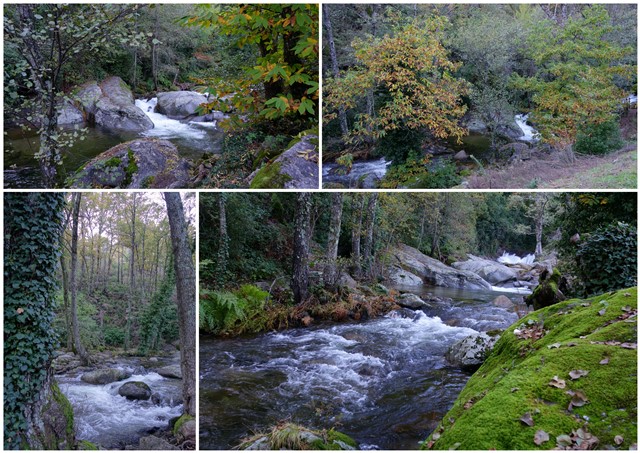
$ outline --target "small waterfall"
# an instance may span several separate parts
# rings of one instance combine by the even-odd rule
[[[383,158],[376,160],[354,162],[350,171],[347,175],[340,174],[336,171],[340,166],[336,164],[332,163],[323,164],[323,184],[330,183],[338,183],[350,188],[358,187],[367,188],[374,188],[379,180],[383,178],[386,173],[388,168],[391,164],[391,161],[387,161]]]
[[[501,256],[497,259],[498,262],[504,264],[518,264],[533,265],[535,258],[535,254],[529,254],[522,258],[514,254],[510,254],[506,252]]]
[[[529,114],[524,115],[520,114],[515,116],[515,121],[522,131],[523,135],[518,139],[526,141],[537,141],[539,138],[539,134],[534,128],[527,124],[527,121]]]
[[[204,128],[215,128],[215,123],[202,123],[197,125],[201,127],[194,127],[195,122],[184,123],[174,119],[169,118],[165,115],[155,112],[155,108],[157,104],[157,98],[153,98],[148,100],[137,99],[134,104],[141,109],[151,120],[154,124],[154,128],[143,133],[143,136],[167,139],[180,138],[202,140],[206,138],[207,134]]]

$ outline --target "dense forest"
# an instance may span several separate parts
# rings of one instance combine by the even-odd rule
[[[195,272],[193,262],[195,197],[189,195],[182,201],[179,193],[69,193],[9,193],[5,195],[5,339],[5,448],[61,449],[92,448],[122,449],[126,446],[147,449],[149,442],[168,442],[162,436],[185,448],[194,447],[195,436],[182,428],[195,414]],[[182,416],[174,433],[167,429],[170,418]],[[155,429],[157,438],[142,441]]]
[[[579,414],[592,419],[625,407],[618,432],[607,431],[607,420],[583,428],[592,444],[615,445],[613,437],[619,433],[625,445],[635,440],[636,388],[636,348],[637,193],[330,193],[228,193],[202,194],[199,199],[200,273],[200,436],[202,448],[291,449],[319,448],[412,449],[465,442],[470,449],[534,448],[534,432],[520,432],[531,425],[523,407],[533,405],[530,414],[555,435],[566,434],[574,445],[588,445],[574,432],[583,425],[571,415],[572,407],[584,406],[584,396],[575,397],[568,411],[561,411],[569,402],[564,391],[551,396],[548,383],[555,374],[554,388],[564,388],[565,371],[579,378],[592,371],[585,390],[593,403]],[[477,430],[477,435],[466,439],[464,427],[454,431],[444,414],[451,408],[460,417],[476,403],[498,418],[523,411],[487,433],[469,411],[467,430]],[[493,388],[511,370],[514,376],[505,385],[508,402],[479,403]],[[595,385],[605,385],[618,372],[625,375],[616,399],[599,398]],[[486,372],[471,376],[498,341],[501,358],[486,362]],[[615,357],[615,365],[600,371],[592,369],[604,357]],[[541,415],[533,415],[539,397],[551,401]],[[566,343],[583,345],[570,351],[547,352]],[[546,367],[538,382],[532,380],[541,362]],[[455,402],[468,380],[467,399]],[[541,448],[563,445],[559,440]]]
[[[439,5],[429,4],[353,5],[323,5],[323,154],[325,187],[438,188],[457,186],[476,188],[636,188],[637,4],[586,5],[564,4],[461,4]]]
[[[4,11],[5,184],[10,187],[53,187],[66,186],[95,188],[242,187],[317,187],[317,150],[319,85],[318,80],[318,5],[243,5],[239,4],[207,5],[24,4],[7,6]]]

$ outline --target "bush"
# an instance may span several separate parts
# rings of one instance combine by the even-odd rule
[[[424,139],[424,135],[418,131],[410,129],[397,129],[388,132],[376,142],[375,154],[382,155],[388,160],[392,160],[394,165],[399,165],[404,163],[409,160],[411,153],[421,149]]]
[[[263,330],[265,313],[264,306],[267,299],[268,293],[252,285],[244,285],[234,292],[222,291],[212,291],[205,289],[200,289],[199,314],[199,324],[200,330],[213,334],[255,332]]]
[[[400,187],[437,189],[438,188],[448,188],[459,184],[461,179],[457,172],[455,164],[451,161],[442,161],[429,167],[429,157],[421,157],[411,152],[404,163],[397,165],[393,165],[386,174],[380,185],[383,188],[396,188]]]
[[[574,149],[577,152],[585,154],[603,154],[620,149],[623,145],[619,123],[617,119],[600,124],[593,124],[586,126],[583,130],[579,131],[577,137]]]
[[[123,329],[118,327],[106,326],[104,332],[104,342],[106,346],[117,347],[121,347],[124,343],[125,334]]]
[[[637,285],[637,228],[621,221],[595,230],[585,238],[579,245],[576,253],[577,275],[583,286],[585,295],[598,294],[609,291]]]

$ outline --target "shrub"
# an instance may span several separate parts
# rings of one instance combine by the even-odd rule
[[[577,152],[585,154],[603,154],[620,149],[623,145],[619,123],[617,119],[603,123],[588,125],[578,133],[574,149]]]
[[[124,340],[125,334],[123,329],[118,327],[106,326],[104,332],[104,342],[106,346],[116,347],[120,347],[124,344]]]
[[[255,332],[262,331],[266,320],[264,306],[269,293],[251,285],[244,285],[234,292],[222,291],[212,291],[205,289],[200,289],[199,314],[199,324],[200,330],[213,334]]]
[[[392,160],[394,165],[402,164],[410,159],[410,155],[416,150],[421,150],[424,139],[424,135],[419,131],[408,129],[397,129],[389,132],[377,140],[375,151],[376,155],[383,155],[387,160]]]
[[[597,294],[617,289],[635,286],[637,282],[637,227],[621,222],[617,222],[596,230],[585,238],[579,245],[576,253],[577,275],[583,286],[585,294],[590,295]]]

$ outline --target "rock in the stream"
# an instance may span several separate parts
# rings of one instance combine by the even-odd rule
[[[512,309],[516,306],[515,305],[507,296],[501,295],[500,295],[493,300],[493,305],[499,307],[507,309]]]
[[[525,301],[527,305],[532,305],[535,311],[545,307],[556,304],[567,299],[560,288],[564,285],[565,281],[564,277],[560,273],[556,267],[551,273],[546,270],[541,273],[538,286],[534,289],[533,293],[526,298]]]
[[[436,286],[466,289],[491,289],[491,285],[478,275],[470,271],[456,269],[448,266],[437,260],[422,254],[419,250],[404,244],[400,244],[391,250],[390,255],[392,261],[390,266],[396,266],[408,271],[422,278],[423,282]]]
[[[390,311],[387,315],[387,317],[392,318],[401,318],[406,319],[417,320],[421,315],[415,311],[407,308],[401,308]]]
[[[247,179],[252,189],[271,189],[275,188],[296,189],[317,189],[319,185],[319,177],[317,143],[318,137],[314,135],[306,135],[300,141],[284,152],[273,161],[252,173]]]
[[[456,262],[452,264],[452,267],[458,269],[472,272],[478,275],[490,283],[497,285],[504,282],[516,280],[518,276],[514,270],[506,266],[495,261],[490,260],[477,257],[469,254],[469,260],[461,262]]]
[[[109,77],[100,84],[102,95],[95,104],[95,123],[109,129],[113,129],[131,131],[145,131],[154,127],[153,123],[140,108],[136,106],[132,93],[126,84],[118,77]]]
[[[400,306],[413,309],[429,308],[432,307],[428,304],[418,296],[414,294],[408,293],[404,293],[398,298],[397,303]]]
[[[104,368],[85,373],[81,377],[81,381],[91,384],[98,385],[102,385],[126,379],[130,377],[132,374],[124,370],[112,368]]]
[[[180,365],[169,365],[157,369],[156,372],[160,375],[167,378],[178,379],[182,379],[182,373]]]
[[[493,348],[500,336],[492,337],[482,332],[471,335],[453,344],[446,354],[446,359],[453,365],[464,369],[468,369],[472,370],[478,368],[485,360]]]
[[[183,119],[191,115],[196,114],[196,109],[202,104],[207,102],[207,97],[200,93],[192,91],[173,91],[171,92],[165,92],[157,93],[157,99],[156,112],[163,114],[171,118],[178,119]]]
[[[139,450],[150,450],[154,451],[161,450],[179,450],[179,448],[171,444],[165,440],[156,436],[150,435],[140,439],[139,446]]]
[[[52,362],[51,366],[55,374],[61,374],[81,366],[82,364],[80,358],[72,352],[69,352],[56,356]]]
[[[181,158],[176,147],[170,141],[157,139],[143,138],[120,144],[99,155],[93,159],[73,176],[70,180],[71,187],[78,188],[116,188],[129,189],[152,188],[182,188],[186,186],[189,178],[189,165],[187,161]]]
[[[122,385],[118,390],[118,394],[127,398],[131,400],[149,400],[151,397],[151,390],[147,384],[143,382],[135,381],[130,381]]]

